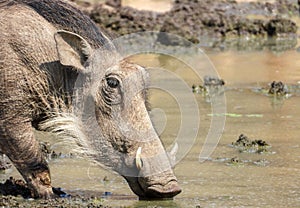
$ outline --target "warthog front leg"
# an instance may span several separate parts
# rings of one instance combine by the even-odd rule
[[[34,137],[33,131],[30,120],[25,121],[18,118],[17,121],[13,121],[1,120],[0,135],[1,133],[0,145],[1,151],[8,156],[18,170],[24,178],[32,192],[32,197],[37,198],[53,198],[54,196],[52,189],[49,169],[47,163],[42,155],[39,144]]]

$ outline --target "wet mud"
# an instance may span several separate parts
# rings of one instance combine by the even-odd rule
[[[30,198],[31,196],[31,192],[24,181],[19,179],[20,180],[17,180],[12,177],[11,177],[4,182],[5,183],[0,183],[0,194],[5,196],[9,195],[16,196],[21,196],[24,198]]]
[[[203,85],[199,84],[200,85],[193,84],[192,87],[192,91],[195,93],[205,93],[212,89],[218,90],[225,85],[225,81],[224,80],[217,77],[208,76],[204,76],[204,81]]]
[[[204,78],[203,85],[199,84],[200,85],[193,84],[192,87],[192,91],[193,93],[202,95],[205,98],[206,102],[210,102],[213,100],[211,100],[212,98],[220,95],[223,93],[224,93],[225,89],[224,84],[225,86],[225,82],[223,79],[216,77],[208,76],[204,76]]]
[[[87,13],[97,23],[113,37],[118,37],[127,34],[146,31],[159,31],[178,35],[194,43],[203,44],[207,41],[205,37],[213,37],[218,41],[226,39],[234,39],[242,37],[253,38],[265,38],[264,44],[270,44],[270,38],[283,38],[288,40],[289,45],[294,44],[294,40],[297,32],[297,24],[289,18],[298,15],[298,6],[296,2],[282,0],[278,0],[273,3],[251,2],[247,2],[239,3],[233,0],[219,0],[215,1],[205,0],[178,0],[174,1],[171,10],[163,13],[152,11],[145,11],[122,5],[121,1],[115,0],[100,4],[92,5]],[[171,36],[167,44],[178,44],[174,43]]]
[[[299,95],[299,86],[297,85],[288,85],[281,81],[274,81],[270,83],[269,82],[268,86],[254,89],[253,91],[269,97],[276,101],[283,101],[288,98],[289,98],[294,95]]]
[[[47,200],[39,200],[25,199],[21,197],[15,196],[1,196],[0,201],[0,206],[3,207],[8,207],[29,208],[34,208],[55,207],[65,208],[76,207],[90,207],[88,208],[111,207],[109,206],[103,205],[103,200],[91,197],[84,197],[80,196],[65,198],[59,198]]]
[[[268,92],[270,95],[279,96],[284,96],[288,94],[289,92],[286,85],[284,84],[282,83],[284,82],[278,81],[280,82],[273,81],[270,85],[270,87],[268,91]]]
[[[33,199],[31,191],[23,180],[11,177],[4,182],[5,183],[0,183],[0,206],[3,207],[110,207],[103,205],[103,201],[104,195],[99,197],[99,193],[88,192],[88,191],[83,194],[75,191],[68,191],[72,194],[68,194],[61,190],[61,188],[53,188],[53,192],[55,193],[57,197],[53,199],[49,199],[45,200],[41,199]]]
[[[265,153],[269,153],[270,151],[271,146],[265,141],[260,139],[254,139],[256,140],[251,139],[245,135],[243,134],[241,134],[238,139],[234,142],[232,143],[232,147],[233,147],[239,150],[239,152],[256,153],[260,153],[258,154]]]
[[[247,136],[243,134],[241,134],[236,141],[231,143],[229,146],[238,150],[239,154],[243,153],[258,154],[262,155],[265,154],[274,154],[276,153],[271,150],[271,145],[270,145],[265,141],[261,139],[251,139]],[[266,158],[254,159],[245,159],[245,157],[236,156],[228,158],[226,157],[218,157],[210,161],[215,162],[224,163],[229,166],[239,166],[237,167],[248,165],[263,167],[267,167],[270,163]]]

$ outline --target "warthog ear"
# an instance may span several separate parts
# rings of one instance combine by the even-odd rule
[[[84,71],[84,64],[91,54],[92,53],[92,49],[89,43],[82,37],[77,34],[68,31],[60,30],[58,30],[54,37],[56,42],[56,46],[59,58],[61,64],[65,66],[70,66],[74,67],[79,70]]]

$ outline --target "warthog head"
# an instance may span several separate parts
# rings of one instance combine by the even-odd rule
[[[128,62],[123,60],[119,61],[115,53],[104,49],[93,49],[81,36],[65,31],[59,31],[55,36],[59,58],[62,65],[71,66],[79,71],[79,77],[82,73],[85,80],[88,77],[91,82],[87,88],[90,89],[90,95],[84,105],[85,112],[89,111],[94,114],[95,122],[90,119],[86,119],[86,123],[91,124],[86,126],[86,131],[90,132],[88,138],[80,143],[87,143],[87,150],[94,159],[111,167],[125,178],[129,184],[133,192],[141,198],[171,198],[181,192],[171,167],[170,162],[163,146],[153,126],[148,114],[145,103],[146,101],[146,91],[148,79],[147,73],[143,67]],[[92,125],[96,123],[97,127]]]

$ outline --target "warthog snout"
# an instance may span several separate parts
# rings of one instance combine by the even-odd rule
[[[152,199],[163,199],[172,198],[181,192],[181,189],[178,184],[177,180],[173,175],[172,177],[172,172],[167,171],[158,175],[149,177],[125,177],[125,178],[133,191],[136,195],[138,195],[141,200]],[[170,176],[170,178],[164,178],[168,176]]]
[[[139,196],[140,199],[161,199],[172,198],[181,192],[181,189],[178,184],[176,177],[175,177],[170,164],[169,159],[158,137],[157,137],[150,142],[144,143],[144,147],[139,146],[134,157],[125,156],[124,163],[120,170],[117,170],[127,181],[130,187],[135,194]]]
[[[136,185],[132,187],[136,194],[142,199],[155,199],[172,198],[181,192],[181,189],[178,184],[177,180],[174,176],[172,172],[168,163],[166,163],[167,159],[164,154],[163,154],[158,157],[160,161],[156,161],[157,165],[161,168],[167,168],[167,171],[161,171],[160,173],[156,174],[146,177],[139,177],[125,178],[129,181],[135,181]],[[146,171],[142,169],[148,167],[145,165],[141,156],[142,154],[142,147],[138,147],[135,158],[135,164],[137,169],[141,175],[146,172],[150,170]],[[151,159],[151,163],[155,163],[155,159]],[[153,172],[156,169],[152,169]],[[157,173],[157,168],[156,171]]]
[[[176,180],[172,180],[165,185],[161,185],[159,184],[148,187],[148,189],[145,193],[145,199],[149,198],[172,198],[181,192],[181,188],[178,185],[177,181]],[[141,199],[144,199],[142,196]]]

